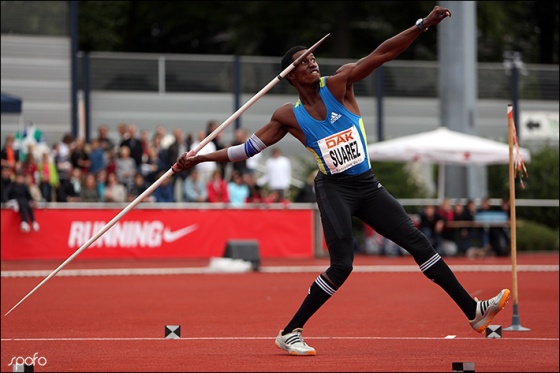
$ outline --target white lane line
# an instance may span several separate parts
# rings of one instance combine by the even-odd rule
[[[79,276],[120,276],[143,275],[171,275],[194,274],[204,274],[247,273],[247,271],[219,271],[206,267],[198,267],[196,268],[124,268],[102,269],[83,269],[61,270],[56,276],[76,277]],[[409,272],[419,272],[418,266],[414,265],[356,265],[352,271],[356,273]],[[329,265],[323,266],[264,266],[260,267],[259,272],[266,273],[312,273],[324,271]],[[454,272],[512,272],[512,266],[510,265],[449,265]],[[27,277],[45,277],[51,274],[52,270],[16,270],[12,271],[1,271],[1,278]],[[517,272],[559,272],[560,265],[517,265]]]
[[[41,341],[54,342],[109,341],[178,341],[182,340],[189,341],[207,341],[244,340],[267,340],[274,339],[274,337],[190,337],[173,339],[163,338],[126,338],[121,338],[2,338],[1,342],[37,342]],[[449,335],[444,337],[308,337],[305,338],[310,339],[334,339],[357,340],[438,340],[448,339],[461,340],[480,340],[485,338],[466,337],[464,338],[457,338],[453,335]],[[501,338],[511,341],[558,341],[560,338]]]
[[[1,342],[27,342],[50,341],[138,341],[177,341],[184,340],[188,341],[217,340],[271,340],[275,337],[267,337],[183,337],[176,339],[167,339],[163,337],[159,338],[144,338],[140,337],[132,338],[83,338],[2,338]],[[475,337],[455,338],[457,336],[449,335],[445,337],[359,337],[355,336],[351,337],[319,337],[307,336],[306,339],[327,340],[401,340],[443,340],[447,339],[460,340],[480,340],[485,338]],[[559,338],[501,338],[513,341],[559,341]]]

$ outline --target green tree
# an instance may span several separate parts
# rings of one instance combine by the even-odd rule
[[[526,164],[528,177],[522,177],[524,173],[517,171],[515,181],[515,195],[516,199],[559,199],[559,152],[558,148],[547,145],[531,153],[531,161]],[[530,220],[547,226],[554,229],[559,229],[559,214],[558,207],[528,207],[516,206],[516,218]],[[487,167],[489,196],[492,198],[509,198],[509,165],[495,165]]]
[[[297,44],[310,44],[331,32],[330,40],[321,47],[321,56],[336,58],[359,58],[370,52],[383,41],[410,26],[419,17],[427,14],[438,3],[433,1],[292,1],[280,3],[269,1],[109,1],[83,0],[79,2],[79,50],[90,51],[218,54],[280,56],[290,47]],[[505,49],[521,51],[525,63],[558,63],[558,2],[540,1],[477,1],[477,35],[478,59],[482,62],[502,62]],[[427,32],[399,57],[405,59],[437,60],[437,32]],[[4,16],[5,3],[25,3],[21,2],[2,2]]]

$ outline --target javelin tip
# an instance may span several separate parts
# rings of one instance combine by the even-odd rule
[[[312,46],[309,49],[310,52],[314,51],[327,37],[331,34],[329,33],[328,33],[318,41]]]
[[[14,310],[17,306],[18,305],[15,306],[7,312],[4,316],[5,317],[6,316]]]

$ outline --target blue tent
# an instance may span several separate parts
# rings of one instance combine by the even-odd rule
[[[20,114],[21,112],[22,102],[21,98],[8,94],[4,92],[1,92],[2,97],[1,104],[1,112],[4,113],[9,113]]]

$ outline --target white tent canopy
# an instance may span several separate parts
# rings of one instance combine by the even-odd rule
[[[480,165],[503,164],[509,164],[509,145],[480,137],[449,130],[443,126],[435,130],[367,145],[371,161],[390,161],[438,163],[440,167],[438,194],[440,200],[444,195],[443,187],[444,183],[444,165],[459,165],[464,166],[476,164]],[[530,152],[524,148],[519,148],[519,153],[524,161],[530,162]],[[517,154],[514,148],[513,154],[515,158]]]

